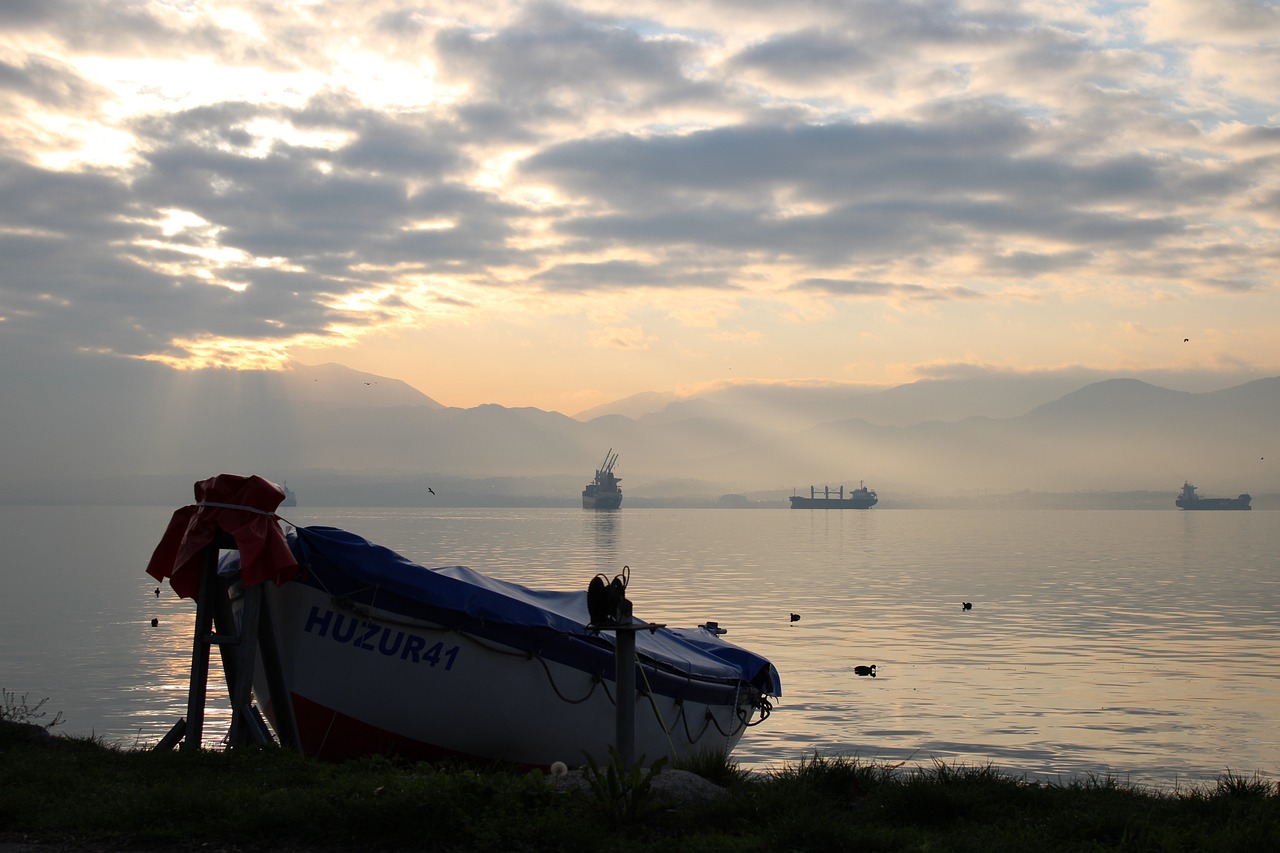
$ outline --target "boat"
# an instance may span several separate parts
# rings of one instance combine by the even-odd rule
[[[1196,487],[1185,480],[1182,489],[1175,502],[1178,507],[1185,510],[1251,510],[1251,497],[1248,493],[1241,494],[1235,498],[1205,498],[1196,494]]]
[[[610,448],[601,466],[596,470],[594,479],[586,485],[582,493],[583,509],[619,509],[622,501],[622,492],[618,485],[621,479],[613,474],[613,467],[617,460],[617,454]]]
[[[825,486],[821,494],[817,492],[816,487],[810,486],[810,496],[794,495],[790,496],[791,509],[868,509],[878,503],[878,497],[875,491],[867,488],[861,481],[858,489],[851,489],[846,497],[843,485],[833,494],[830,486]]]
[[[297,497],[295,492],[287,486],[287,481],[282,481],[280,487],[285,496],[280,505],[282,507],[297,507]]]
[[[618,627],[599,623],[598,577],[578,591],[535,590],[460,566],[427,568],[351,532],[332,527],[287,525],[274,515],[275,503],[244,498],[253,491],[198,490],[196,505],[177,511],[147,570],[186,597],[196,597],[201,552],[223,529],[235,535],[235,550],[223,550],[216,569],[224,602],[229,595],[239,623],[251,599],[260,600],[271,640],[270,660],[260,648],[251,688],[258,707],[275,732],[287,731],[303,754],[334,760],[389,753],[415,760],[454,759],[542,768],[555,764],[609,763],[620,728],[616,708],[619,686],[616,643],[624,631],[635,640],[633,756],[649,764],[663,758],[674,761],[712,752],[730,753],[747,729],[766,720],[781,689],[780,675],[768,659],[723,640],[725,629],[715,622],[681,629],[616,616]],[[626,591],[627,569],[608,586]]]

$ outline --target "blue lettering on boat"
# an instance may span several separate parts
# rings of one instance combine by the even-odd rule
[[[370,644],[370,639],[374,636],[379,633],[379,626],[375,624],[367,622],[362,623],[366,628],[364,635],[357,645],[363,649],[371,651],[375,649],[374,645]]]
[[[394,644],[388,648],[388,640],[392,634],[391,629],[384,628],[378,644],[378,651],[382,654],[388,656],[394,656],[399,650],[400,646],[404,639],[405,635],[404,631],[396,631],[394,635]]]
[[[426,642],[425,638],[415,635],[409,635],[403,652],[401,656],[402,659],[409,659],[411,656],[414,663],[419,662],[419,654],[426,646]]]
[[[388,657],[394,657],[414,663],[424,663],[436,668],[443,660],[445,672],[452,669],[460,650],[459,646],[446,648],[441,641],[429,647],[427,638],[400,630],[396,630],[365,620],[359,620],[330,610],[320,611],[319,606],[312,606],[304,627],[304,632]]]
[[[354,635],[357,624],[356,620],[339,614],[336,618],[332,635],[333,639],[343,643],[349,642]]]

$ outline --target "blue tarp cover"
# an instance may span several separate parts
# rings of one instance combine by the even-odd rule
[[[296,528],[288,536],[289,544],[304,571],[295,580],[318,587],[341,599],[487,637],[533,652],[546,653],[552,641],[575,640],[581,654],[613,648],[612,632],[588,632],[586,582],[579,592],[537,590],[488,576],[462,566],[428,569],[353,533],[338,528],[316,526]],[[649,662],[696,679],[750,682],[767,695],[782,695],[779,674],[766,658],[729,643],[701,628],[637,631],[637,653]]]

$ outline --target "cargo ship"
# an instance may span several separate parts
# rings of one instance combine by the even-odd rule
[[[1246,493],[1234,498],[1204,498],[1196,494],[1196,487],[1188,482],[1184,482],[1182,490],[1175,502],[1178,507],[1185,510],[1251,510],[1251,496]]]
[[[875,491],[867,488],[861,481],[859,488],[850,490],[846,497],[843,485],[833,493],[830,487],[824,486],[823,492],[819,494],[814,486],[810,486],[810,496],[794,495],[790,496],[791,509],[869,509],[879,501]]]
[[[582,493],[583,509],[619,509],[622,501],[622,492],[618,485],[621,479],[613,474],[613,467],[617,460],[617,454],[610,448],[601,467],[596,470],[594,479],[586,485]]]

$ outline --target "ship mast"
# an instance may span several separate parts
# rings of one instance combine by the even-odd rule
[[[617,460],[618,454],[613,452],[611,447],[606,454],[604,462],[601,468],[597,470],[597,478],[599,479],[607,476],[611,476],[613,467]]]

